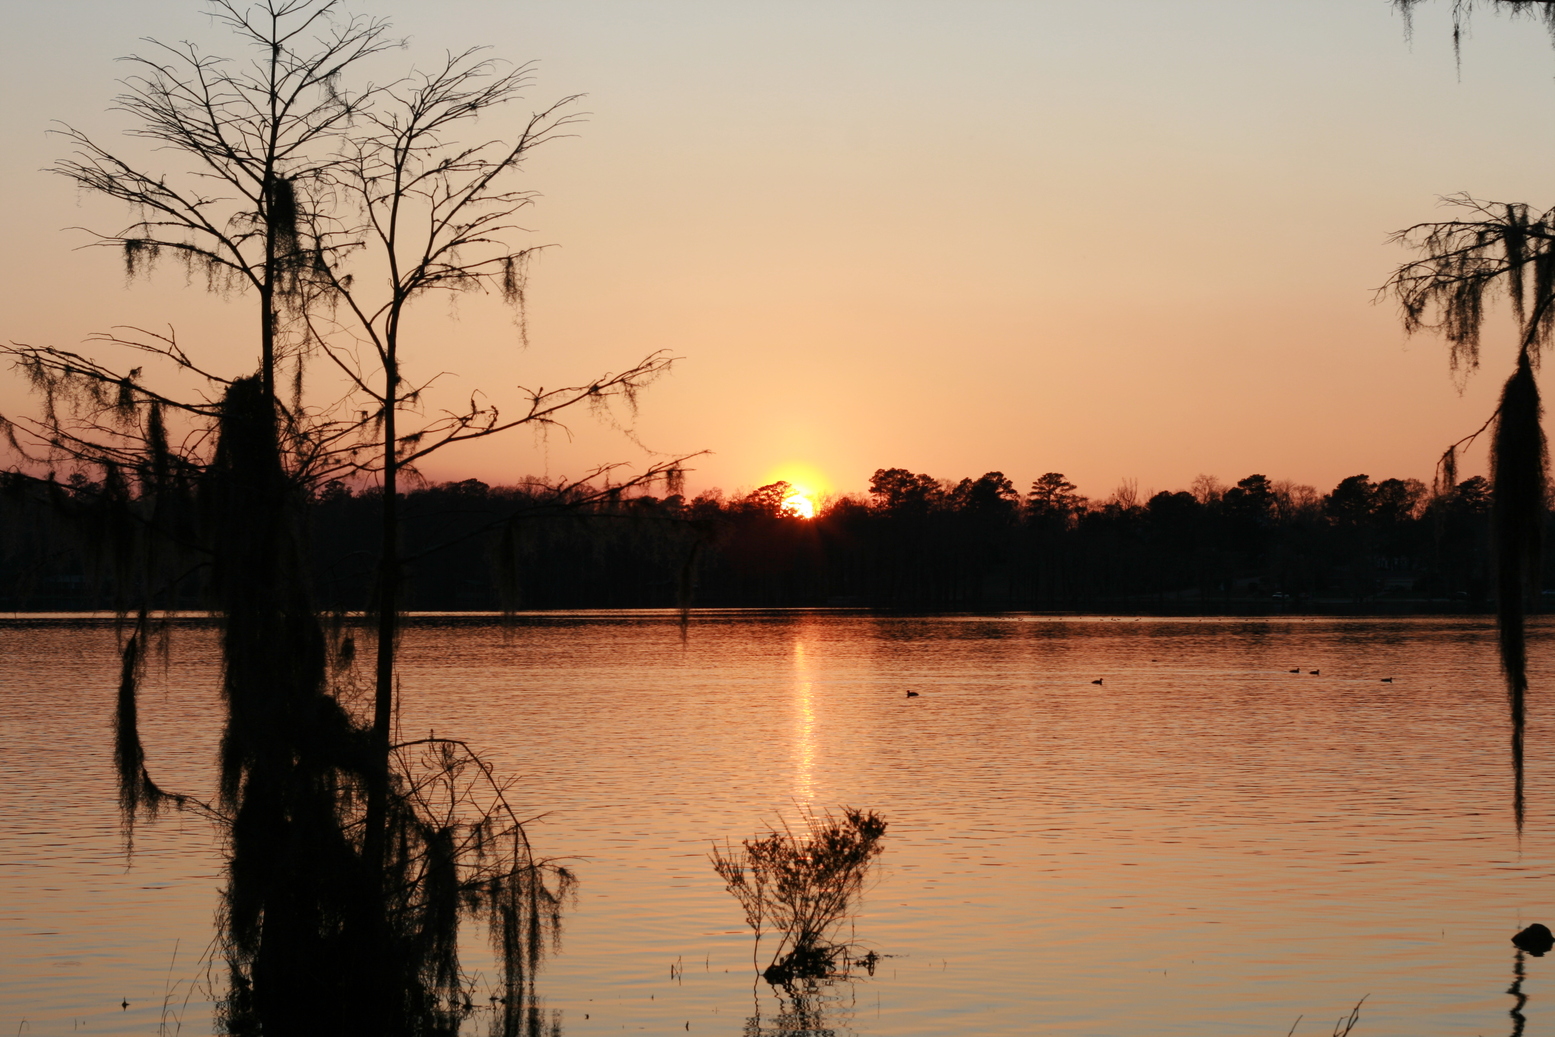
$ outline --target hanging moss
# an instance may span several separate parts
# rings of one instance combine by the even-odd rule
[[[462,742],[424,739],[394,749],[387,760],[374,754],[369,719],[350,713],[340,685],[351,681],[354,638],[328,630],[312,603],[306,568],[302,486],[286,469],[279,449],[274,407],[256,377],[234,381],[222,402],[216,452],[200,488],[203,534],[213,553],[212,597],[221,618],[227,720],[221,743],[220,801],[231,826],[228,879],[219,920],[230,982],[220,1010],[224,1032],[242,1035],[287,1034],[454,1034],[474,1009],[469,979],[461,970],[458,943],[462,920],[480,918],[488,927],[504,974],[498,1030],[511,1033],[534,1005],[533,971],[560,929],[560,907],[572,888],[571,874],[534,859],[525,834],[488,765]],[[367,789],[387,771],[389,792],[380,863],[367,853]]]
[[[119,798],[127,848],[133,848],[133,830],[136,819],[142,815],[154,817],[166,806],[186,805],[186,797],[166,792],[153,781],[145,765],[145,755],[138,731],[138,688],[149,629],[148,615],[143,609],[137,618],[134,630],[127,640],[121,653],[121,671],[115,709],[115,765],[119,780]]]
[[[1528,355],[1525,351],[1503,389],[1492,446],[1493,482],[1494,491],[1492,517],[1498,590],[1497,599],[1500,660],[1506,677],[1512,725],[1511,745],[1514,774],[1514,813],[1520,833],[1524,816],[1524,782],[1523,749],[1527,687],[1525,615],[1529,601],[1538,599],[1542,569],[1542,535],[1547,513],[1548,481],[1546,443],[1541,424],[1542,405]]]
[[[1516,829],[1521,833],[1524,819],[1524,738],[1527,689],[1525,618],[1529,601],[1539,595],[1542,529],[1547,517],[1547,454],[1541,425],[1542,407],[1533,367],[1537,352],[1555,336],[1555,210],[1539,215],[1523,204],[1496,205],[1460,195],[1448,200],[1469,212],[1472,218],[1417,225],[1395,235],[1395,240],[1418,250],[1423,257],[1400,268],[1385,286],[1399,301],[1406,331],[1435,328],[1450,342],[1454,367],[1477,367],[1487,297],[1506,290],[1521,331],[1516,368],[1504,386],[1497,412],[1492,416],[1493,530],[1496,571],[1499,652],[1509,701]],[[1478,431],[1447,450],[1440,463],[1444,482],[1450,485],[1456,474],[1457,449],[1480,435]],[[1470,5],[1460,2],[1454,13],[1466,15]]]

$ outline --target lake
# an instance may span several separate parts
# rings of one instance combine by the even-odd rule
[[[1555,732],[1546,715],[1555,660],[1555,621],[1534,620],[1526,834],[1513,830],[1507,716],[1488,619],[1166,619],[1021,615],[896,617],[856,613],[711,611],[695,614],[684,636],[673,614],[660,612],[416,618],[404,635],[402,732],[468,738],[518,781],[511,798],[537,816],[529,834],[540,854],[565,859],[581,884],[538,986],[546,1014],[569,1037],[622,1033],[941,1035],[1288,1034],[1324,1035],[1364,997],[1355,1037],[1555,1032],[1555,956],[1518,963],[1508,937],[1533,920],[1555,925]],[[210,1009],[201,990],[222,868],[219,840],[199,818],[170,815],[136,827],[133,858],[124,853],[112,768],[111,714],[117,671],[113,622],[64,617],[0,620],[0,1035],[210,1033]],[[890,822],[879,870],[855,920],[856,940],[883,955],[873,975],[833,984],[806,1005],[823,1019],[802,1024],[752,969],[752,935],[707,859],[711,845],[764,832],[764,824],[843,804],[879,810]],[[147,675],[140,708],[150,771],[163,786],[211,795],[220,711],[214,631],[189,623]],[[480,966],[482,941],[472,936],[469,964]]]

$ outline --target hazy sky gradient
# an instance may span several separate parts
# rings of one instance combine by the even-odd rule
[[[410,360],[421,371],[448,370],[451,400],[481,385],[502,401],[515,383],[554,385],[617,369],[658,348],[685,359],[644,397],[635,428],[643,445],[668,453],[707,449],[689,488],[750,488],[797,464],[833,491],[862,490],[875,467],[901,466],[953,479],[998,468],[1024,488],[1043,471],[1063,471],[1095,498],[1133,477],[1143,490],[1185,487],[1201,471],[1231,482],[1254,471],[1329,488],[1347,474],[1428,478],[1440,449],[1485,420],[1512,353],[1503,330],[1487,341],[1485,369],[1459,395],[1439,340],[1401,336],[1394,308],[1372,294],[1405,255],[1385,242],[1389,231],[1439,215],[1437,196],[1465,190],[1487,198],[1553,205],[1555,55],[1536,24],[1482,15],[1455,71],[1445,1],[1420,11],[1412,44],[1386,0],[1124,0],[1100,5],[1029,2],[463,2],[360,4],[414,39],[383,68],[482,43],[502,58],[538,61],[534,105],[579,92],[588,120],[531,162],[527,184],[544,195],[528,216],[535,242],[556,242],[532,272],[529,351],[517,350],[510,320],[478,301],[424,306]],[[123,215],[39,170],[63,152],[45,132],[56,118],[108,137],[125,124],[105,110],[138,36],[191,37],[228,49],[190,0],[61,0],[8,13],[0,44],[3,90],[0,336],[70,348],[110,324],[175,325],[187,346],[220,354],[235,374],[255,351],[251,299],[210,300],[173,270],[126,286],[119,259],[60,229],[81,222],[117,230]],[[580,415],[574,440],[520,438],[450,456],[427,470],[435,478],[576,474],[591,462],[645,459],[638,446]],[[0,391],[6,410],[28,406],[14,377]]]

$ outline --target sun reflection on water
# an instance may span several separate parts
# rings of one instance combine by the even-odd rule
[[[795,704],[795,759],[793,797],[798,803],[806,803],[814,799],[815,729],[815,718],[813,698],[813,684],[803,642],[797,640],[794,645],[794,664],[796,691]]]

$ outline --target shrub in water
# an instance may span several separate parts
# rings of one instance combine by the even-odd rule
[[[764,975],[771,983],[785,983],[796,977],[822,977],[836,972],[840,958],[845,964],[849,945],[835,941],[836,932],[850,915],[879,852],[887,823],[875,812],[842,807],[842,817],[803,811],[803,828],[797,833],[786,824],[762,837],[744,840],[738,850],[727,843],[723,851],[715,846],[710,856],[716,871],[742,907],[759,944],[763,931],[775,931],[782,936]]]

